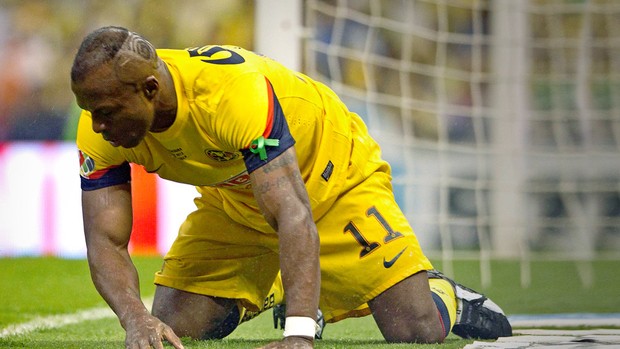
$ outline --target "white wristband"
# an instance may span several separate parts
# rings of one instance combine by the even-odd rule
[[[284,337],[295,336],[300,336],[305,337],[314,338],[317,331],[318,325],[315,320],[309,317],[292,316],[286,317],[285,324]]]

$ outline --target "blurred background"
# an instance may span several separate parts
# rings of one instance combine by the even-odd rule
[[[72,140],[75,136],[75,124],[76,112],[69,83],[69,74],[73,57],[83,37],[93,30],[106,25],[120,25],[142,34],[158,47],[181,48],[210,43],[227,43],[252,48],[253,38],[253,1],[246,0],[216,1],[205,1],[189,0],[178,3],[160,0],[119,1],[35,0],[0,0],[0,126],[0,140]]]
[[[75,0],[0,0],[0,256],[35,255],[84,256],[79,198],[78,161],[73,143],[78,112],[69,87],[69,70],[80,40],[90,31],[104,25],[120,25],[142,34],[157,47],[180,48],[210,44],[234,44],[285,60],[286,64],[330,85],[367,123],[393,169],[395,194],[428,254],[443,261],[448,274],[453,257],[480,259],[484,283],[486,260],[517,259],[525,265],[534,258],[574,260],[585,285],[591,277],[587,263],[597,259],[620,260],[620,2],[613,0],[298,0],[280,2],[273,0],[184,1],[142,0],[79,1]],[[163,254],[173,239],[178,225],[190,209],[195,190],[161,182],[134,167],[137,211],[133,247],[137,253]]]
[[[0,256],[45,255],[82,258],[85,254],[81,215],[77,154],[74,142],[79,111],[70,88],[69,73],[75,53],[84,36],[93,30],[106,25],[124,26],[145,36],[157,47],[182,48],[217,43],[234,44],[252,49],[254,40],[254,2],[249,0],[209,1],[190,0],[177,3],[158,0],[117,1],[37,0],[0,0]],[[173,239],[179,224],[192,207],[191,198],[196,195],[194,188],[170,187],[171,199],[182,204],[174,204],[157,197],[158,180],[135,167],[134,180],[136,221],[133,245],[136,253],[155,254],[165,251]],[[158,215],[158,211],[170,212]]]

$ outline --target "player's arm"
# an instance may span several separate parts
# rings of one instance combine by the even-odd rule
[[[82,191],[82,204],[84,225],[87,248],[87,256],[93,282],[98,291],[117,315],[121,324],[126,331],[126,348],[163,348],[161,340],[166,339],[176,348],[183,348],[180,340],[169,327],[151,315],[142,302],[140,296],[138,274],[132,262],[128,251],[128,247],[132,226],[131,188],[129,183],[125,183],[88,191]]]
[[[138,275],[129,255],[127,248],[131,232],[132,222],[131,189],[130,184],[126,183],[82,192],[82,207],[88,260],[92,279],[98,291],[119,317],[122,324],[130,319],[131,315],[147,311],[140,299],[138,284]]]
[[[313,219],[308,195],[300,173],[294,147],[291,147],[261,167],[251,173],[251,177],[254,193],[260,208],[269,223],[279,234],[280,264],[287,305],[287,317],[293,316],[310,318],[315,320],[319,302],[320,286],[319,239],[315,223]],[[312,340],[314,336],[314,328],[311,328],[306,339]],[[287,321],[287,325],[294,322]]]
[[[287,316],[284,341],[269,344],[267,348],[312,347],[315,331],[315,322],[318,309],[320,289],[319,242],[317,229],[313,219],[309,198],[300,171],[294,147],[295,141],[290,131],[283,109],[270,81],[266,77],[256,74],[244,74],[230,83],[218,106],[218,118],[213,118],[212,130],[225,147],[241,150],[247,170],[250,175],[253,191],[260,209],[266,220],[276,231],[279,237],[279,251],[280,265],[287,307]]]

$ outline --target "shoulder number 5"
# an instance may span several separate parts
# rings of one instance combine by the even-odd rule
[[[218,46],[206,46],[202,47],[198,47],[189,49],[188,50],[190,57],[203,57],[206,59],[201,59],[202,62],[214,64],[240,64],[245,62],[245,60],[242,56],[235,52],[231,50]],[[215,55],[219,53],[223,53],[217,56]]]

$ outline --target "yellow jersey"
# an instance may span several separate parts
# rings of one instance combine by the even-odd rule
[[[215,187],[231,194],[230,201],[253,201],[249,173],[295,144],[300,170],[307,187],[313,209],[326,202],[334,199],[345,176],[351,150],[351,115],[335,93],[324,85],[300,73],[292,71],[271,59],[234,46],[205,46],[181,50],[159,49],[157,54],[166,64],[174,82],[178,105],[176,118],[172,126],[163,132],[149,132],[139,145],[133,148],[114,147],[92,130],[90,112],[82,111],[78,127],[77,144],[80,154],[82,190],[91,190],[130,181],[128,163],[140,164],[149,172],[155,172],[162,178],[201,187]],[[267,145],[253,150],[252,144],[265,139],[278,141],[278,145]]]

